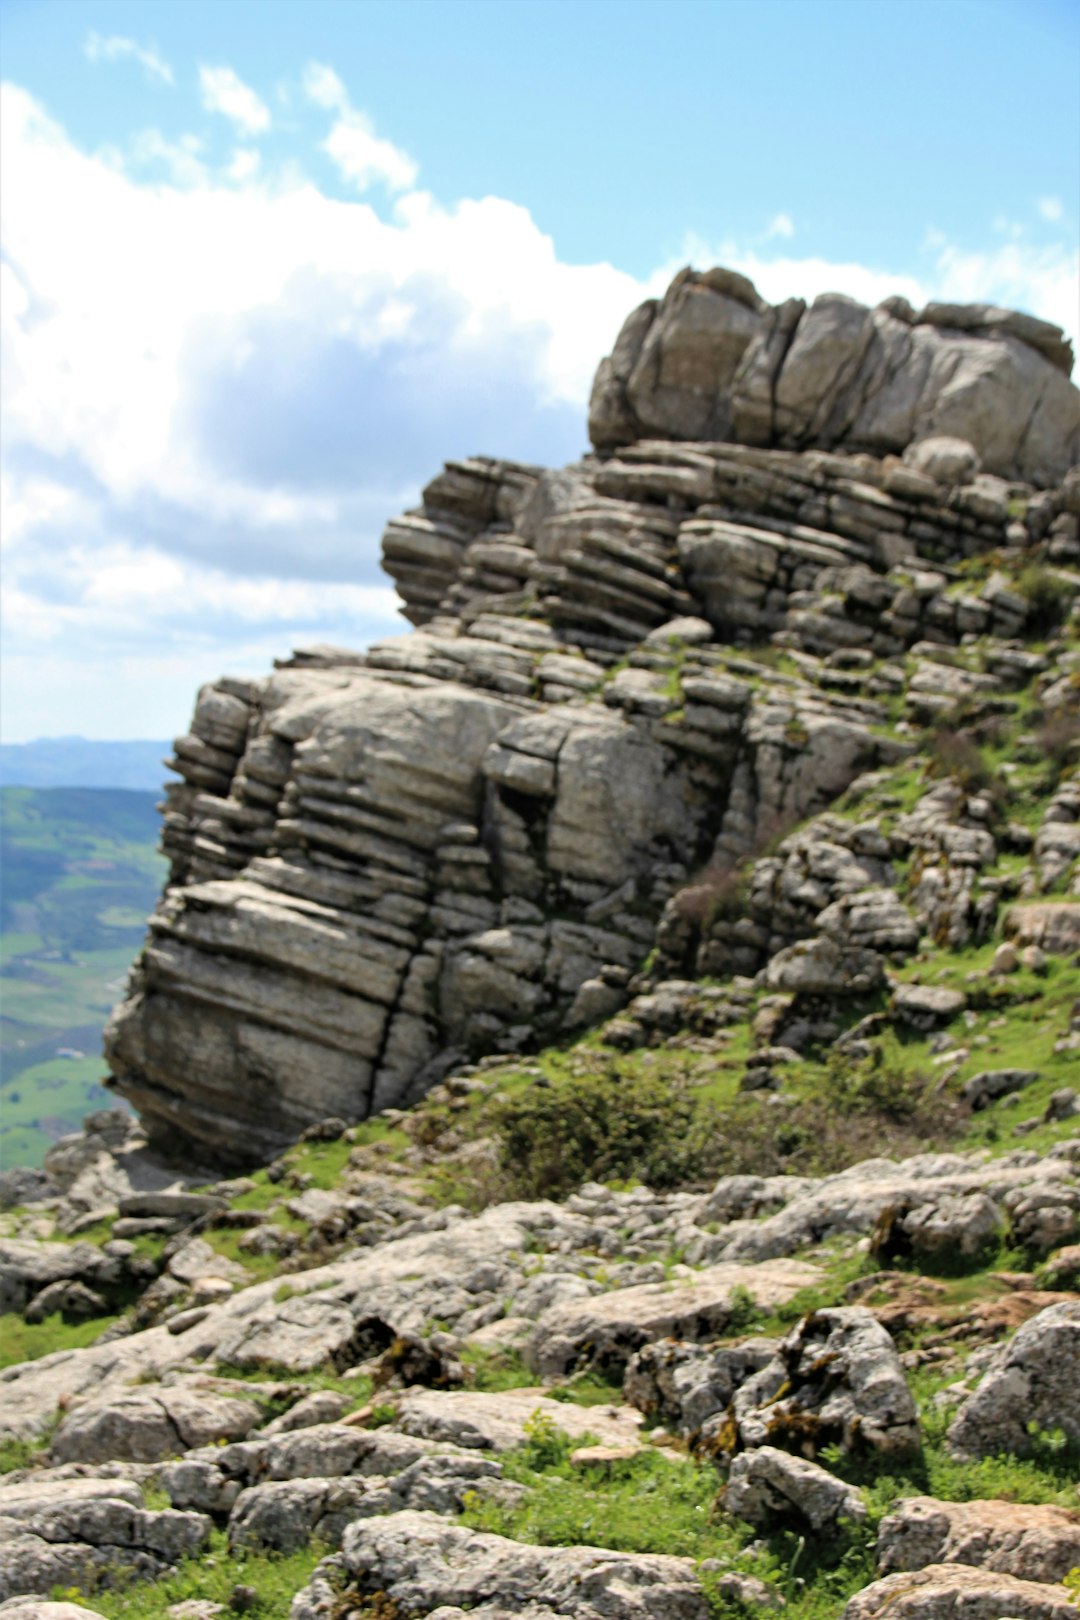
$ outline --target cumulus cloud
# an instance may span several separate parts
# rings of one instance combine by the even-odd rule
[[[174,75],[170,66],[153,46],[145,46],[128,37],[120,36],[103,36],[91,30],[84,43],[84,54],[89,61],[94,62],[128,59],[134,60],[140,64],[148,77],[170,85],[174,84]]]
[[[1044,220],[1053,223],[1059,222],[1063,217],[1064,209],[1060,198],[1050,196],[1040,199],[1038,206],[1038,212]]]
[[[219,113],[234,123],[242,134],[251,137],[265,133],[270,128],[271,118],[269,109],[257,94],[229,66],[215,67],[199,66],[199,81],[203,105],[206,110]]]
[[[390,141],[376,135],[368,118],[352,106],[340,77],[327,65],[313,62],[307,65],[303,78],[305,92],[310,100],[324,109],[336,111],[338,115],[322,148],[331,159],[344,179],[363,192],[376,183],[383,183],[391,192],[404,191],[414,185],[418,172],[418,166],[409,155]]]
[[[5,734],[163,735],[183,727],[196,685],[223,672],[258,673],[294,645],[319,641],[357,646],[402,628],[377,554],[381,529],[448,457],[484,452],[558,465],[585,449],[585,405],[594,368],[636,302],[663,289],[676,263],[641,281],[608,264],[567,265],[524,207],[493,196],[446,205],[409,182],[380,215],[365,197],[328,197],[296,169],[275,169],[243,143],[216,164],[195,137],[145,134],[123,155],[82,151],[28,92],[8,85],[0,98],[3,451]],[[1073,322],[1075,267],[1065,250],[1007,242],[980,256],[940,238],[924,250],[918,275],[725,243],[688,242],[685,258],[743,269],[770,299],[840,289],[872,303],[886,295],[997,298]],[[337,121],[357,115],[334,70],[314,64],[304,77],[305,96]]]

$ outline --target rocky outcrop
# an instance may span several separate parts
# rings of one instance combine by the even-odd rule
[[[1080,450],[1080,396],[1067,378],[1071,356],[1055,328],[1000,309],[930,306],[918,316],[895,299],[871,312],[837,296],[770,309],[743,277],[683,272],[662,302],[635,312],[597,376],[592,417],[596,453],[561,471],[485,458],[450,463],[425,489],[422,506],[388,525],[383,558],[417,630],[355,654],[327,647],[298,652],[264,680],[222,680],[200,692],[189,734],[177,740],[162,832],[171,874],[105,1046],[117,1087],[137,1108],[154,1148],[227,1165],[264,1161],[328,1115],[348,1122],[416,1100],[460,1058],[523,1050],[610,1011],[651,949],[688,968],[684,915],[670,910],[698,874],[724,871],[831,805],[852,782],[910,747],[887,727],[898,692],[917,723],[1047,666],[1013,643],[1035,610],[1000,570],[958,571],[996,548],[1075,544],[1080,491],[1065,476]],[[982,938],[998,901],[980,882],[995,841],[946,784],[890,846],[860,827],[822,827],[756,873],[747,914],[702,944],[695,971],[755,973],[767,962],[778,992],[868,994],[884,985],[884,959],[912,952],[922,930]],[[1076,813],[1062,800],[1033,851],[1045,884],[1059,881],[1076,853]],[[893,860],[917,850],[924,872],[913,911],[893,889]],[[971,634],[989,639],[986,671],[960,666],[953,651]]]
[[[1048,323],[996,307],[930,303],[917,313],[903,298],[889,298],[872,310],[841,294],[822,294],[809,307],[799,298],[771,307],[746,278],[727,269],[679,273],[662,300],[649,300],[631,314],[596,377],[590,409],[590,437],[596,447],[609,448],[648,438],[732,440],[753,445],[849,447],[884,455],[945,434],[969,443],[989,473],[1044,484],[1058,481],[1080,454],[1080,414],[1068,380],[1073,362],[1072,346]],[[942,453],[912,456],[915,472],[954,476],[975,470],[977,461]]]

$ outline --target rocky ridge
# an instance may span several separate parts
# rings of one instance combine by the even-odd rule
[[[382,553],[417,631],[356,654],[321,648],[295,654],[264,681],[223,680],[201,691],[189,734],[177,741],[162,833],[172,872],[127,993],[106,1034],[115,1085],[137,1108],[155,1145],[237,1167],[265,1161],[321,1117],[356,1120],[413,1102],[461,1059],[538,1046],[584,1021],[589,1008],[620,993],[656,944],[668,953],[670,907],[701,872],[738,861],[831,803],[856,779],[905,756],[904,729],[1036,680],[1059,706],[1072,706],[1073,654],[1036,655],[1024,644],[1076,587],[1080,405],[1061,334],[1033,319],[979,306],[906,311],[894,299],[872,312],[837,296],[771,310],[742,278],[720,271],[679,276],[664,300],[633,313],[594,386],[591,456],[559,472],[481,458],[450,465],[425,488],[423,506],[388,525]],[[885,879],[853,909],[850,893],[780,922],[790,935],[869,938],[902,951],[919,923],[894,907],[889,935]],[[925,849],[948,847],[949,877],[927,875],[923,913],[959,905],[930,885],[968,887],[989,833],[956,834],[957,807],[946,789],[905,836]],[[1036,859],[1051,884],[1077,854],[1068,806],[1039,835]],[[755,902],[745,944],[705,969],[754,973],[776,944],[758,928]],[[1019,588],[1015,567],[1039,557],[1047,573]],[[884,872],[890,849],[855,850]]]
[[[164,814],[171,878],[107,1040],[117,1082],[142,1118],[102,1112],[49,1152],[44,1170],[0,1176],[0,1450],[0,1612],[40,1620],[206,1620],[247,1612],[296,1620],[735,1620],[750,1615],[1068,1620],[1080,1577],[1080,1087],[1080,473],[1080,411],[1060,333],[1007,310],[818,302],[770,309],[740,276],[680,275],[666,297],[632,314],[593,391],[591,457],[558,473],[482,460],[448,466],[383,547],[417,630],[363,653],[299,652],[264,682],[221,682],[201,693]]]

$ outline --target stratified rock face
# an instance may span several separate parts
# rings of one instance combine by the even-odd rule
[[[749,445],[860,449],[879,455],[900,452],[915,442],[945,435],[969,442],[989,473],[1045,485],[1059,481],[1080,452],[1080,406],[1068,381],[1074,357],[1060,330],[1035,318],[991,306],[930,304],[917,313],[903,299],[890,298],[872,310],[841,294],[823,294],[808,307],[799,299],[771,307],[745,278],[726,270],[682,271],[661,301],[649,300],[632,313],[595,379],[589,422],[592,444],[605,449],[649,438],[732,441]]]
[[[1060,475],[1080,444],[1080,397],[1064,375],[1065,348],[1051,327],[1005,312],[866,312],[844,300],[770,310],[741,277],[680,276],[662,305],[635,313],[597,379],[598,422],[618,395],[621,427],[596,431],[604,452],[559,472],[483,458],[451,464],[425,489],[423,507],[389,524],[383,555],[417,630],[357,654],[324,647],[298,653],[263,681],[222,680],[200,692],[189,734],[178,740],[162,835],[171,875],[105,1047],[119,1090],[137,1106],[153,1148],[230,1166],[266,1160],[319,1119],[353,1120],[416,1100],[460,1057],[522,1049],[618,1006],[628,979],[653,947],[668,903],[701,868],[736,861],[830,804],[859,774],[902,757],[905,745],[888,736],[884,686],[869,696],[851,671],[924,645],[955,646],[966,633],[1017,636],[1028,606],[994,573],[979,590],[956,591],[949,565],[1069,522],[1075,492],[1033,488]],[[782,989],[860,991],[884,982],[881,952],[912,949],[921,926],[902,909],[879,853],[839,849],[836,872],[875,859],[875,894],[854,904],[837,876],[820,937],[767,896]],[[932,662],[917,697],[929,714],[963,695],[941,685],[965,677]],[[755,972],[771,933],[754,920],[739,959],[707,968]],[[735,651],[769,646],[791,653],[797,674]],[[1009,425],[1032,377],[1026,432],[1014,455]],[[866,368],[892,328],[881,389],[870,389]],[[909,449],[911,456],[830,453],[806,444]],[[987,838],[953,826],[955,806],[940,814],[949,837]],[[960,392],[969,415],[929,407]],[[960,900],[927,894],[932,910]]]

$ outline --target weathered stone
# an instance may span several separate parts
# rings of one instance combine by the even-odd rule
[[[345,1532],[342,1549],[343,1567],[362,1592],[382,1591],[404,1610],[428,1615],[445,1604],[452,1615],[463,1608],[485,1620],[513,1614],[525,1620],[608,1620],[617,1613],[621,1620],[706,1620],[709,1608],[690,1559],[577,1547],[532,1547],[493,1535],[467,1530],[429,1513],[405,1512],[357,1523]],[[293,1620],[317,1620],[320,1594],[318,1578],[294,1603]]]
[[[136,1388],[125,1394],[113,1393],[77,1405],[64,1417],[51,1442],[50,1453],[54,1461],[98,1463],[118,1458],[141,1462],[157,1461],[215,1440],[239,1439],[259,1424],[260,1409],[251,1401],[178,1385]]]
[[[868,1511],[858,1491],[814,1463],[767,1445],[735,1457],[724,1493],[725,1510],[759,1528],[807,1528],[818,1533],[835,1529],[840,1520],[862,1521]]]
[[[1074,1612],[1064,1588],[1059,1585],[1022,1581],[1013,1576],[954,1564],[930,1565],[920,1571],[891,1574],[873,1583],[849,1601],[840,1620],[951,1620],[962,1615],[964,1620],[1047,1620],[1070,1620]]]
[[[881,1521],[878,1534],[878,1563],[882,1573],[920,1569],[930,1564],[958,1563],[1009,1574],[1026,1581],[1050,1583],[1062,1581],[1071,1569],[1080,1566],[1080,1512],[1052,1506],[1032,1506],[997,1500],[949,1502],[926,1496],[906,1499]]]
[[[947,1432],[950,1449],[958,1456],[996,1455],[1004,1451],[1024,1455],[1032,1449],[1031,1425],[1048,1431],[1061,1429],[1072,1442],[1080,1441],[1080,1302],[1053,1305],[1026,1322],[1008,1344],[1003,1345],[972,1396],[964,1402]]]
[[[666,1338],[715,1337],[728,1324],[740,1297],[734,1290],[746,1290],[763,1309],[774,1308],[817,1280],[818,1269],[804,1262],[784,1261],[749,1267],[721,1264],[675,1284],[653,1284],[612,1291],[589,1300],[556,1305],[542,1315],[525,1350],[525,1361],[545,1378],[562,1376],[585,1364],[620,1372],[634,1352],[650,1341]]]
[[[773,1360],[736,1389],[731,1408],[731,1432],[719,1436],[729,1450],[771,1445],[813,1458],[827,1444],[839,1444],[846,1450],[871,1450],[894,1456],[913,1452],[919,1445],[918,1419],[893,1341],[868,1310],[855,1306],[818,1311],[806,1317],[779,1345]]]

